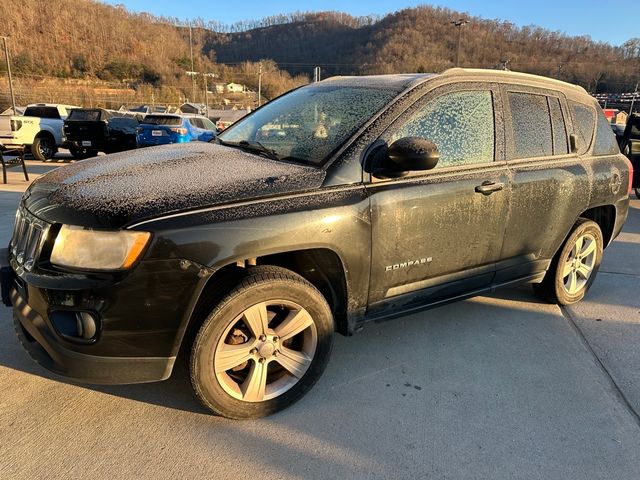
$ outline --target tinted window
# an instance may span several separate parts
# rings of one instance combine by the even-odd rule
[[[99,121],[101,118],[101,112],[102,111],[98,110],[73,109],[69,114],[68,119],[76,121]]]
[[[423,108],[414,113],[388,140],[389,144],[400,138],[410,136],[422,137],[433,142],[438,148],[440,155],[440,159],[436,167],[445,167],[468,164],[490,162],[494,160],[494,121],[492,96],[490,91],[462,91],[442,95],[432,100]]]
[[[559,99],[554,97],[548,97],[549,107],[551,116],[553,136],[553,151],[554,155],[566,154],[569,152],[564,118],[562,112]]]
[[[208,130],[215,131],[216,129],[216,128],[212,121],[208,120],[210,119],[203,118],[201,120],[203,124],[203,128],[207,129]]]
[[[141,123],[145,124],[160,125],[170,125],[172,126],[181,125],[182,122],[182,118],[178,116],[173,116],[151,115],[147,115]]]
[[[24,113],[25,116],[29,116],[42,118],[55,119],[60,119],[60,115],[57,108],[53,107],[39,106],[35,106],[31,107],[27,107]]]
[[[547,96],[524,93],[509,92],[508,96],[513,128],[514,151],[512,156],[514,159],[540,157],[553,155],[553,146],[551,124]]]
[[[590,146],[594,131],[595,121],[595,111],[592,107],[574,102],[569,102],[570,107],[574,120],[574,124],[575,132],[578,138],[578,153],[581,154],[586,152]]]
[[[597,121],[597,128],[594,149],[594,155],[600,155],[615,154],[619,152],[619,150],[615,135],[611,129],[611,125],[604,115],[604,113],[598,108]]]

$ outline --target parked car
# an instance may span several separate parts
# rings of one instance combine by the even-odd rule
[[[633,113],[628,117],[626,125],[622,133],[618,138],[620,149],[629,159],[633,166],[634,171],[633,180],[633,186],[637,197],[640,198],[640,114]]]
[[[537,296],[564,306],[582,300],[595,279],[604,250],[620,232],[627,216],[631,175],[629,161],[620,153],[610,126],[596,102],[582,88],[551,79],[511,72],[453,69],[438,75],[422,74],[335,78],[312,84],[283,95],[232,125],[214,142],[167,146],[152,153],[138,150],[88,160],[47,173],[32,184],[21,201],[11,244],[3,256],[2,282],[4,302],[12,304],[16,330],[28,352],[44,367],[78,381],[94,383],[132,383],[168,379],[179,351],[188,359],[192,386],[197,397],[212,411],[231,418],[257,417],[281,410],[307,393],[327,366],[335,331],[350,335],[370,323],[486,292],[514,282],[532,282]],[[261,136],[262,130],[276,127],[282,134]],[[168,119],[155,127],[181,128]]]
[[[64,135],[71,153],[75,158],[86,158],[94,156],[99,152],[111,153],[133,149],[137,146],[136,139],[137,129],[139,122],[136,118],[125,113],[96,108],[72,109],[68,117],[64,122]]]
[[[53,158],[59,147],[66,147],[63,135],[63,124],[68,114],[69,110],[77,107],[66,105],[38,103],[27,106],[23,115],[0,116],[0,143],[5,148],[27,147],[35,158],[43,161]]]
[[[203,116],[184,114],[151,114],[144,117],[137,129],[137,143],[139,147],[196,141],[209,142],[216,136],[216,127],[209,119]]]

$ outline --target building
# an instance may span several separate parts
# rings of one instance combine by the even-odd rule
[[[233,83],[228,83],[225,88],[226,93],[242,93],[245,89],[244,85],[239,84],[235,83],[231,82]]]

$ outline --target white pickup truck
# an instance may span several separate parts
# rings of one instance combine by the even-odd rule
[[[24,147],[30,149],[34,158],[44,161],[53,157],[57,151],[58,147],[64,147],[65,143],[63,135],[63,124],[70,110],[78,107],[54,104],[32,104],[27,106],[23,115],[0,116],[0,148],[7,149]]]

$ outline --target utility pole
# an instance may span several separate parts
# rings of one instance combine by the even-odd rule
[[[321,70],[319,66],[315,66],[317,67],[314,67],[314,82],[319,82],[321,79]]]
[[[262,73],[262,63],[259,64],[258,81],[258,107],[262,106],[261,105],[261,93]]]
[[[192,29],[191,22],[189,22],[189,39],[190,47],[191,67],[191,71],[194,72],[195,70],[194,65],[193,46],[193,42]],[[196,103],[196,85],[195,74],[192,77],[192,102]]]
[[[4,49],[7,68],[9,84],[10,93],[13,115],[17,115],[15,99],[13,87],[12,76],[10,64],[10,60],[8,47],[7,42],[7,36],[1,36],[3,43]]]
[[[638,89],[640,82],[637,82],[635,87],[634,94],[632,98],[629,114],[630,116],[633,112],[633,109],[635,101],[635,99],[638,93]]]
[[[455,62],[455,66],[458,67],[459,65],[460,52],[461,46],[461,42],[462,26],[463,26],[469,23],[469,20],[461,19],[449,22],[458,29],[458,35],[456,53]]]

